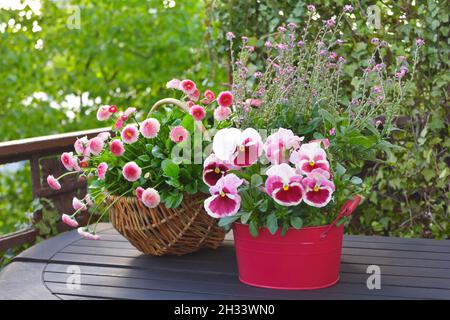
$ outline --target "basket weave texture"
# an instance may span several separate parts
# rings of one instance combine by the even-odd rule
[[[148,208],[135,197],[122,197],[118,199],[114,195],[107,198],[108,203],[113,203],[109,210],[110,220],[115,229],[122,235],[135,247],[143,253],[156,256],[167,255],[182,255],[196,251],[203,247],[216,248],[221,244],[225,236],[223,228],[217,226],[217,220],[207,215],[203,207],[204,197],[199,195],[191,196],[186,194],[179,208],[167,208],[162,204],[154,208]]]

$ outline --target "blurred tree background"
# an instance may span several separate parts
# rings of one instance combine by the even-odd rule
[[[7,9],[14,1],[0,1],[0,141],[99,127],[94,115],[99,104],[113,104],[148,109],[155,100],[168,93],[161,90],[172,77],[193,79],[204,87],[219,88],[226,82],[229,65],[225,32],[232,31],[238,36],[248,36],[253,44],[262,45],[260,38],[274,31],[278,25],[294,22],[301,24],[309,1],[287,0],[182,0],[113,0],[17,1],[23,5]],[[327,19],[339,13],[346,3],[355,6],[354,19],[347,21],[341,38],[346,41],[338,53],[348,58],[344,76],[347,95],[352,93],[352,79],[358,74],[360,66],[353,62],[366,57],[372,36],[390,43],[388,59],[392,61],[401,54],[411,59],[410,47],[418,36],[426,41],[410,96],[405,102],[402,112],[410,121],[392,139],[404,148],[386,156],[386,163],[367,167],[368,186],[373,192],[358,211],[349,229],[352,233],[421,237],[449,238],[450,230],[449,216],[450,170],[449,108],[448,101],[449,84],[448,7],[446,1],[337,1],[319,0],[314,2],[322,19]],[[29,209],[31,201],[29,167],[21,165],[13,170],[0,167],[0,234],[11,232],[27,221],[25,214]],[[375,4],[381,11],[381,29],[374,29],[367,25],[367,7]],[[254,64],[264,58],[257,53],[253,57]]]

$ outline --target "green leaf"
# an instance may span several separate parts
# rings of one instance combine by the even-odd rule
[[[165,156],[164,155],[160,150],[161,149],[157,146],[154,146],[152,149],[151,154],[152,152],[152,154],[155,158],[164,159]]]
[[[350,181],[354,184],[357,185],[362,184],[363,180],[360,178],[356,176],[353,176]]]
[[[224,227],[228,225],[229,225],[238,219],[239,219],[239,215],[232,215],[234,216],[225,217],[220,219],[217,226]]]
[[[278,229],[278,221],[277,217],[275,213],[271,213],[273,214],[268,215],[266,219],[266,223],[269,230],[271,234],[275,234]]]
[[[243,212],[240,217],[241,221],[241,223],[246,224],[248,221],[252,213],[253,212]]]
[[[144,162],[146,162],[150,161],[150,157],[147,155],[142,155],[138,157],[138,159]]]
[[[370,148],[377,142],[373,140],[375,139],[369,139],[368,137],[362,136],[352,136],[354,137],[350,137],[349,140],[350,144],[354,145],[358,145],[362,146],[366,148]]]
[[[263,184],[263,180],[261,176],[257,174],[253,174],[251,177],[251,186],[255,188],[261,186]]]
[[[344,166],[342,166],[339,162],[338,164],[337,162],[335,171],[338,176],[341,176],[345,174],[346,170]]]
[[[268,208],[269,200],[270,199],[265,199],[260,205],[258,208],[261,212],[266,212]]]
[[[250,233],[253,237],[257,237],[258,235],[258,229],[256,224],[254,220],[252,220],[249,225],[249,229]]]
[[[296,216],[291,216],[290,221],[291,225],[296,229],[300,229],[303,225],[303,221],[300,217]]]
[[[173,162],[173,161],[169,159],[165,159],[161,164],[161,167],[165,175],[172,178],[178,178],[179,173],[180,169],[178,165]]]

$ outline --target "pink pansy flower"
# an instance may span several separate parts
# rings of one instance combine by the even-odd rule
[[[104,141],[102,138],[98,137],[93,137],[95,138],[90,139],[88,143],[88,147],[90,151],[93,155],[99,155],[103,149],[104,145]]]
[[[196,86],[194,82],[188,79],[187,79],[180,82],[180,87],[179,87],[186,95],[190,95],[193,94],[196,89]]]
[[[158,206],[160,202],[160,196],[158,192],[158,191],[153,188],[147,188],[147,189],[143,191],[141,199],[143,203],[143,204],[149,208],[154,208]]]
[[[221,218],[233,215],[237,213],[240,207],[241,199],[238,193],[238,188],[243,182],[243,180],[239,178],[234,174],[229,174],[219,179],[215,186],[210,187],[211,196],[204,201],[204,206],[207,213],[211,216],[215,218]]]
[[[218,95],[217,102],[221,107],[229,107],[232,105],[233,101],[233,94],[229,91],[226,91],[222,92]]]
[[[151,118],[147,119],[141,124],[140,129],[141,134],[146,138],[155,138],[157,135],[160,129],[160,124],[158,120],[154,118]]]
[[[49,175],[47,178],[47,182],[50,187],[55,190],[60,190],[61,188],[61,186],[57,179],[52,175]]]
[[[73,218],[66,214],[63,214],[61,219],[63,223],[71,227],[76,228],[79,226],[78,222]]]
[[[61,161],[63,165],[66,169],[67,170],[71,171],[72,170],[77,166],[76,159],[76,157],[75,159],[72,152],[69,153],[65,152],[61,155]]]
[[[173,142],[178,143],[184,141],[188,136],[188,132],[184,127],[180,126],[175,126],[177,127],[172,128],[169,135],[170,138]]]
[[[135,193],[138,200],[142,201],[142,195],[145,189],[139,186],[139,187],[136,188]]]
[[[216,119],[218,121],[223,121],[227,119],[228,119],[231,114],[231,108],[226,107],[222,107],[218,106],[214,111],[214,119]]]
[[[122,156],[125,151],[122,141],[121,141],[117,139],[115,140],[113,140],[110,144],[110,150],[113,155],[117,157],[118,157]]]
[[[302,201],[304,193],[302,182],[303,177],[296,173],[296,170],[285,163],[271,166],[267,171],[268,177],[265,184],[266,192],[279,204],[285,206],[293,206],[297,205]]]
[[[109,106],[105,106],[107,105],[103,106],[100,106],[97,112],[97,119],[100,121],[104,121],[109,119],[112,114],[109,110]]]
[[[204,116],[205,118],[206,113],[203,107],[198,105],[195,105],[191,107],[189,112],[190,114],[194,119],[194,120],[199,121],[203,120]]]
[[[105,178],[106,171],[108,170],[108,164],[106,162],[102,162],[98,165],[97,170],[97,176],[98,176],[100,180],[104,180]]]
[[[325,151],[321,148],[319,143],[315,142],[311,142],[306,144],[302,144],[299,149],[299,150],[292,152],[290,159],[291,162],[294,163],[299,170],[301,174],[306,174],[318,168],[329,172],[329,164],[326,159],[326,155]]]
[[[292,150],[296,150],[300,147],[301,141],[304,139],[294,135],[292,131],[288,129],[280,128],[278,131],[270,135],[267,139],[264,146],[264,150],[267,158],[272,164],[289,163],[289,158],[290,153]]]
[[[141,177],[142,171],[140,167],[134,162],[128,162],[123,168],[122,172],[125,179],[131,182],[133,182],[137,180]]]
[[[242,133],[239,129],[233,128],[226,128],[218,131],[214,137],[213,142],[213,151],[216,156],[223,161],[241,167],[246,167],[255,163],[263,151],[263,145],[261,137],[255,129],[251,128],[247,128]]]
[[[111,134],[108,132],[102,132],[98,134],[97,137],[98,137],[104,141],[108,140],[110,138]]]
[[[212,102],[213,100],[214,102],[215,96],[214,92],[210,90],[206,90],[204,93],[204,95],[205,99],[201,101],[205,104],[208,104]]]
[[[129,117],[135,113],[136,113],[137,109],[136,111],[136,108],[132,107],[128,107],[125,111],[123,115],[124,116],[128,119],[128,117]]]
[[[173,79],[169,81],[168,81],[166,85],[166,88],[169,89],[179,89],[180,87],[180,85],[181,81],[177,79]]]
[[[125,126],[121,133],[121,137],[123,141],[124,142],[128,144],[132,144],[136,142],[137,141],[139,136],[139,132],[136,126],[132,124],[128,124],[130,125]]]
[[[88,142],[88,140],[86,136],[83,137],[78,139],[77,139],[74,144],[74,148],[77,154],[82,155],[84,155],[85,150]]]
[[[198,101],[200,96],[200,93],[198,89],[196,88],[192,94],[188,95],[188,98],[193,101]]]
[[[81,201],[81,200],[76,197],[73,197],[72,204],[73,209],[77,211],[80,210],[86,210],[86,204]]]
[[[84,227],[81,227],[77,229],[78,234],[82,236],[84,238],[91,240],[99,240],[100,238],[100,236],[96,234],[93,234],[87,231],[86,230]]]
[[[326,170],[317,169],[308,173],[307,177],[303,179],[302,183],[305,190],[304,201],[309,205],[320,208],[326,206],[329,202],[335,189],[334,183],[327,178],[329,178],[329,174]]]
[[[230,165],[225,163],[219,159],[213,154],[207,157],[204,162],[203,175],[203,180],[206,185],[210,186],[214,186],[220,178],[221,178],[233,167]]]

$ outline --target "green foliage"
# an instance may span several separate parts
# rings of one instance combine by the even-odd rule
[[[350,233],[374,234],[413,237],[449,238],[450,188],[448,181],[448,168],[450,164],[449,145],[449,126],[450,118],[448,101],[449,83],[448,9],[445,1],[428,0],[419,2],[403,1],[365,1],[353,2],[356,20],[345,27],[341,38],[345,41],[340,55],[351,58],[344,68],[342,91],[350,98],[359,80],[357,75],[360,71],[359,65],[351,62],[365,57],[371,38],[376,37],[390,43],[385,60],[387,64],[394,64],[397,56],[406,56],[410,62],[414,54],[407,48],[420,36],[426,43],[421,53],[414,80],[405,91],[406,100],[399,107],[399,112],[409,120],[401,131],[395,132],[390,142],[401,148],[384,148],[384,161],[367,164],[359,177],[366,178],[363,187],[368,197],[354,215],[349,228]],[[225,52],[229,43],[224,38],[226,31],[233,31],[237,37],[248,36],[251,45],[264,43],[260,40],[273,33],[278,25],[293,22],[299,23],[306,12],[306,5],[310,2],[289,0],[276,2],[266,0],[256,1],[220,1],[216,11],[217,19],[221,22],[217,48]],[[322,20],[339,15],[345,2],[341,1],[320,0],[314,2]],[[366,24],[366,7],[375,4],[381,9],[381,29],[374,29]],[[260,67],[262,59],[259,52],[251,57],[255,65]],[[364,145],[370,143],[366,139],[358,137],[351,140]],[[334,173],[343,173],[345,168],[338,164]],[[355,153],[353,149],[345,149],[340,152]],[[383,146],[389,146],[387,141]]]
[[[93,116],[99,104],[108,104],[113,102],[122,108],[131,105],[140,106],[146,111],[160,96],[165,83],[173,77],[182,78],[204,79],[204,85],[214,89],[225,77],[225,70],[217,69],[217,58],[206,46],[205,29],[212,23],[206,15],[203,1],[191,0],[176,1],[174,8],[168,2],[157,0],[144,1],[136,0],[126,1],[72,0],[69,6],[60,1],[43,0],[39,15],[28,7],[22,10],[0,10],[0,123],[0,142],[16,139],[95,128],[100,125]],[[10,174],[0,173],[0,234],[14,231],[19,224],[27,221],[25,214],[31,201],[31,180],[28,167]],[[74,8],[80,10],[80,28],[75,28],[71,25],[76,19]],[[188,184],[185,191],[195,193],[197,186]],[[154,148],[151,159],[160,157],[160,151]],[[12,18],[15,24],[7,24]]]

